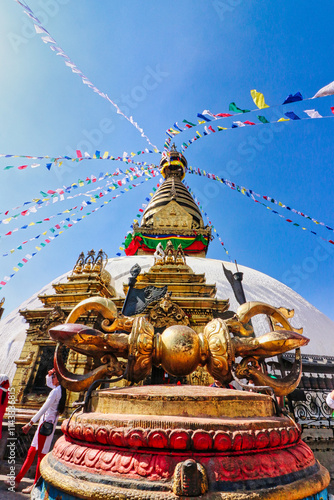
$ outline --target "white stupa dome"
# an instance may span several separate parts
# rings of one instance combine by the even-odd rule
[[[285,307],[289,309],[294,309],[295,313],[291,323],[293,327],[298,328],[303,327],[303,334],[310,339],[310,343],[301,349],[303,354],[327,356],[334,352],[334,322],[309,303],[304,298],[287,286],[265,274],[244,266],[238,265],[239,271],[243,273],[243,285],[247,301],[261,301],[276,307]],[[14,361],[19,359],[24,343],[28,326],[23,317],[19,314],[19,310],[40,308],[42,305],[38,298],[39,295],[55,293],[51,283],[65,282],[69,271],[54,280],[24,302],[0,322],[0,371],[7,374],[12,381],[16,368]],[[230,299],[230,310],[237,311],[238,305],[231,287],[224,274],[222,265],[235,272],[234,266],[229,263],[218,260],[203,258],[187,257],[187,263],[195,273],[205,273],[207,284],[217,284],[217,299]],[[110,258],[106,268],[113,278],[112,283],[118,295],[123,296],[123,283],[127,283],[131,268],[136,262],[140,265],[143,271],[147,271],[153,264],[153,256],[135,256],[131,257]],[[253,321],[256,334],[261,335],[270,330],[266,317],[262,316]]]

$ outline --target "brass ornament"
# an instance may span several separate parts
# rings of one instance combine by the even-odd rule
[[[150,374],[152,364],[163,367],[166,372],[174,376],[188,376],[200,366],[205,366],[212,377],[224,384],[232,380],[232,371],[239,378],[246,378],[258,386],[271,386],[277,395],[286,395],[298,385],[301,375],[301,364],[300,347],[307,344],[309,340],[296,332],[284,315],[282,310],[261,302],[250,302],[239,307],[236,315],[231,319],[216,318],[206,325],[202,334],[189,327],[189,321],[183,310],[170,299],[169,293],[150,311],[148,316],[127,317],[118,315],[116,306],[111,300],[101,297],[93,297],[83,301],[74,308],[67,319],[68,323],[49,329],[50,335],[56,341],[82,354],[93,357],[102,364],[93,371],[79,377],[67,371],[62,363],[59,346],[57,347],[55,363],[62,379],[66,381],[67,387],[77,391],[89,386],[89,381],[95,380],[101,376],[124,373],[125,367],[118,361],[117,356],[129,359],[125,376],[130,382],[139,382]],[[273,379],[258,369],[260,361],[286,352],[296,348],[296,358],[291,372],[282,379]],[[252,337],[252,333],[247,324],[256,314],[267,314],[275,324],[275,330],[256,338]],[[82,325],[69,323],[91,310],[99,312],[105,319],[102,323],[102,327],[107,334]],[[155,329],[166,329],[161,333],[155,333]],[[235,366],[235,361],[239,357],[243,358]],[[131,329],[130,335],[124,333]]]
[[[177,324],[186,325],[188,326],[190,324],[188,316],[185,313],[182,308],[172,301],[170,292],[166,294],[149,312],[148,319],[154,327],[159,329]]]
[[[134,382],[138,382],[144,379],[150,374],[152,366],[153,345],[154,337],[154,327],[143,317],[136,317],[133,323],[132,330],[128,340],[129,344],[128,379]]]
[[[229,382],[232,379],[231,374],[231,367],[234,360],[234,350],[229,331],[225,321],[219,318],[216,318],[207,324],[204,330],[204,337],[207,339],[210,355],[207,362],[207,368],[210,374],[216,379],[223,383]]]

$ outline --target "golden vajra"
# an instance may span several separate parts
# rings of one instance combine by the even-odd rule
[[[57,342],[55,357],[56,368],[63,385],[70,390],[78,392],[85,390],[96,380],[104,377],[123,376],[128,380],[136,383],[146,378],[151,373],[152,365],[160,366],[170,375],[179,377],[189,375],[200,366],[206,366],[209,373],[223,384],[229,383],[233,378],[232,371],[237,378],[250,380],[257,386],[271,386],[278,397],[293,391],[298,385],[301,375],[301,360],[300,347],[307,344],[309,340],[290,325],[288,318],[294,313],[283,308],[277,308],[261,302],[247,302],[239,307],[235,316],[226,320],[218,318],[212,320],[205,327],[202,333],[197,333],[190,326],[177,324],[168,327],[161,334],[156,332],[146,316],[126,317],[118,314],[115,304],[109,299],[101,297],[93,297],[80,302],[70,313],[65,324],[57,326],[49,330],[51,338]],[[291,372],[283,379],[274,379],[258,369],[260,361],[281,354],[296,348],[296,356]],[[96,369],[84,375],[79,375],[69,372],[64,365],[62,351],[63,345],[79,353],[94,357],[101,364]],[[266,314],[274,329],[258,338],[253,337],[253,330],[249,322],[257,314]],[[103,332],[75,323],[80,316],[94,310],[104,317],[101,326]],[[128,361],[119,361],[118,357]]]

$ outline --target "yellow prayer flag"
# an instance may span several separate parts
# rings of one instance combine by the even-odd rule
[[[106,159],[107,158],[109,154],[107,150],[103,155],[103,157],[101,158]]]
[[[39,252],[41,249],[41,248],[37,246],[35,247]]]
[[[281,118],[277,121],[280,122],[284,121],[288,121],[291,119],[287,118]]]
[[[15,267],[12,269],[16,272],[20,270],[16,267]]]
[[[269,106],[265,103],[264,96],[262,93],[258,92],[255,89],[250,91],[252,98],[255,104],[259,109],[268,108]]]
[[[203,124],[207,122],[203,120],[198,120],[198,121],[199,124]]]
[[[28,226],[32,226],[36,224],[33,222],[32,222],[28,224]]]

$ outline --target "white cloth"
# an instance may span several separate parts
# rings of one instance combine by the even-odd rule
[[[46,375],[46,383],[47,387],[52,388],[50,389],[54,389],[53,381],[53,377],[49,375]]]
[[[331,408],[334,409],[334,401],[331,396],[331,394],[330,392],[327,396],[326,401],[327,405]]]
[[[333,95],[334,93],[334,81],[322,88],[315,94],[313,98],[324,97],[324,96]]]
[[[40,427],[44,421],[52,422],[54,424],[53,431],[50,435],[46,437],[45,443],[43,447],[42,453],[45,454],[49,451],[53,438],[56,426],[58,419],[58,411],[57,413],[58,404],[61,398],[61,386],[59,385],[52,390],[49,395],[47,399],[39,411],[32,417],[31,421],[35,423],[39,420],[39,424],[32,441],[31,446],[34,447],[38,450],[38,433]]]

